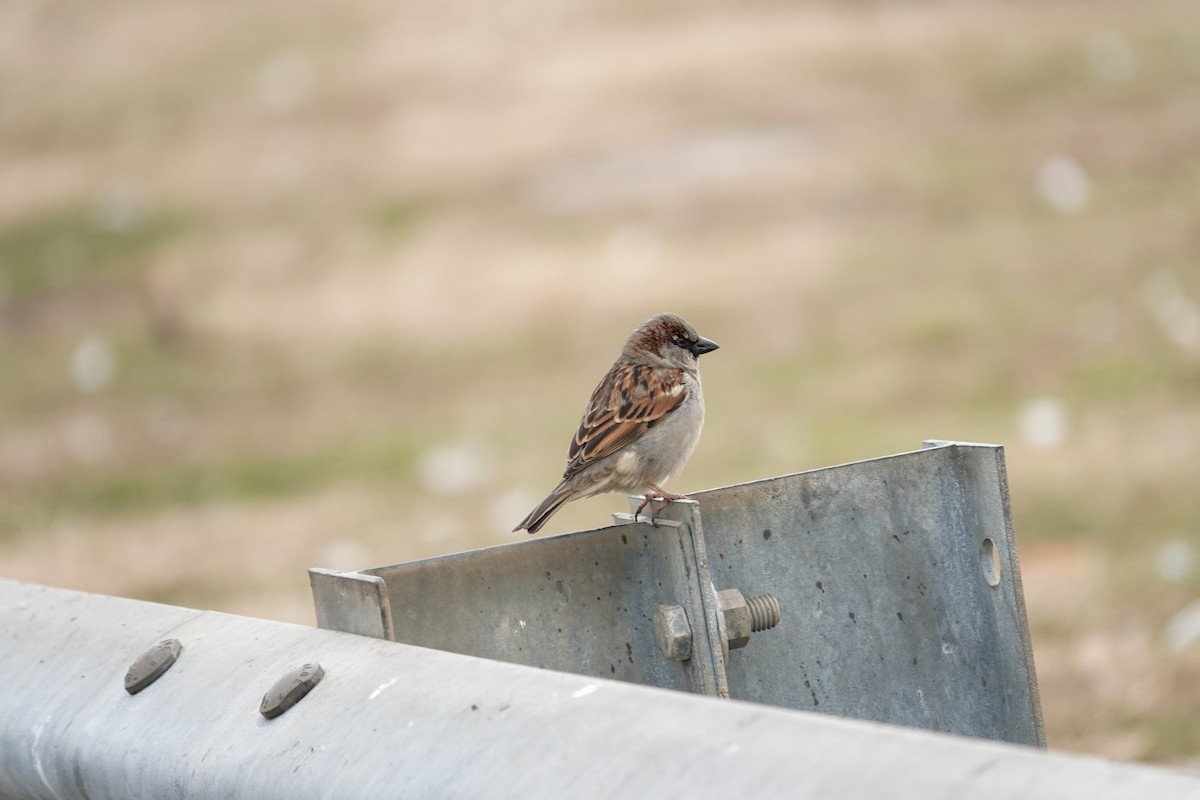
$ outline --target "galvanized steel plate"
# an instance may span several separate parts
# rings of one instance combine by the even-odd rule
[[[712,654],[690,532],[686,525],[667,523],[660,527],[628,525],[542,538],[409,563],[343,574],[322,570],[310,571],[320,625],[353,632],[369,632],[383,616],[389,619],[395,641],[522,664],[708,694],[724,694],[724,670]],[[656,644],[653,621],[656,606],[666,603],[679,604],[687,610],[696,638],[693,658],[684,663],[664,659]],[[379,596],[387,606],[386,614],[359,602],[363,594],[351,592],[356,601],[347,607],[343,583],[361,582],[366,576],[387,586]],[[371,622],[362,626],[348,612],[358,611]]]
[[[712,578],[718,588],[736,587],[747,593],[770,592],[783,608],[782,624],[729,655],[726,674],[733,698],[994,739],[1045,745],[1012,528],[1002,447],[944,443],[929,449],[692,494],[699,503]],[[993,568],[992,550],[999,558],[999,570]]]
[[[939,442],[929,449],[692,494],[697,503],[672,503],[658,529],[642,523],[555,536],[357,573],[312,572],[319,624],[325,627],[386,636],[389,624],[397,641],[512,662],[808,710],[1040,746],[1045,744],[1010,516],[1002,447]],[[773,594],[782,605],[782,623],[731,653],[722,646],[723,622],[715,602],[717,589]],[[695,636],[690,661],[668,661],[655,644],[653,617],[658,604],[683,605]]]

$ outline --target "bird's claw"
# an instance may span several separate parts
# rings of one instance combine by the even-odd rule
[[[648,493],[643,495],[642,503],[638,506],[634,513],[634,522],[639,521],[641,511],[649,504],[651,512],[649,521],[652,527],[658,528],[657,518],[670,502],[669,498],[661,496],[656,496],[652,493]],[[662,504],[655,510],[654,499],[660,500]]]

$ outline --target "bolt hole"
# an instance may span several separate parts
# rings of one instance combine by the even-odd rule
[[[992,538],[984,538],[981,545],[980,564],[986,583],[992,587],[997,587],[1001,581],[1002,566],[999,554]]]

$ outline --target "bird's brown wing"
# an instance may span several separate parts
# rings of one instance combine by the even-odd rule
[[[641,437],[647,430],[680,405],[688,395],[684,373],[677,369],[630,365],[617,365],[596,388],[570,447],[564,479],[572,477],[589,464],[612,454]]]

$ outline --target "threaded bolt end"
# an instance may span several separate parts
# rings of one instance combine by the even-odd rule
[[[779,601],[772,594],[764,594],[746,598],[746,602],[751,614],[751,631],[757,632],[774,628],[781,620],[781,607]]]

